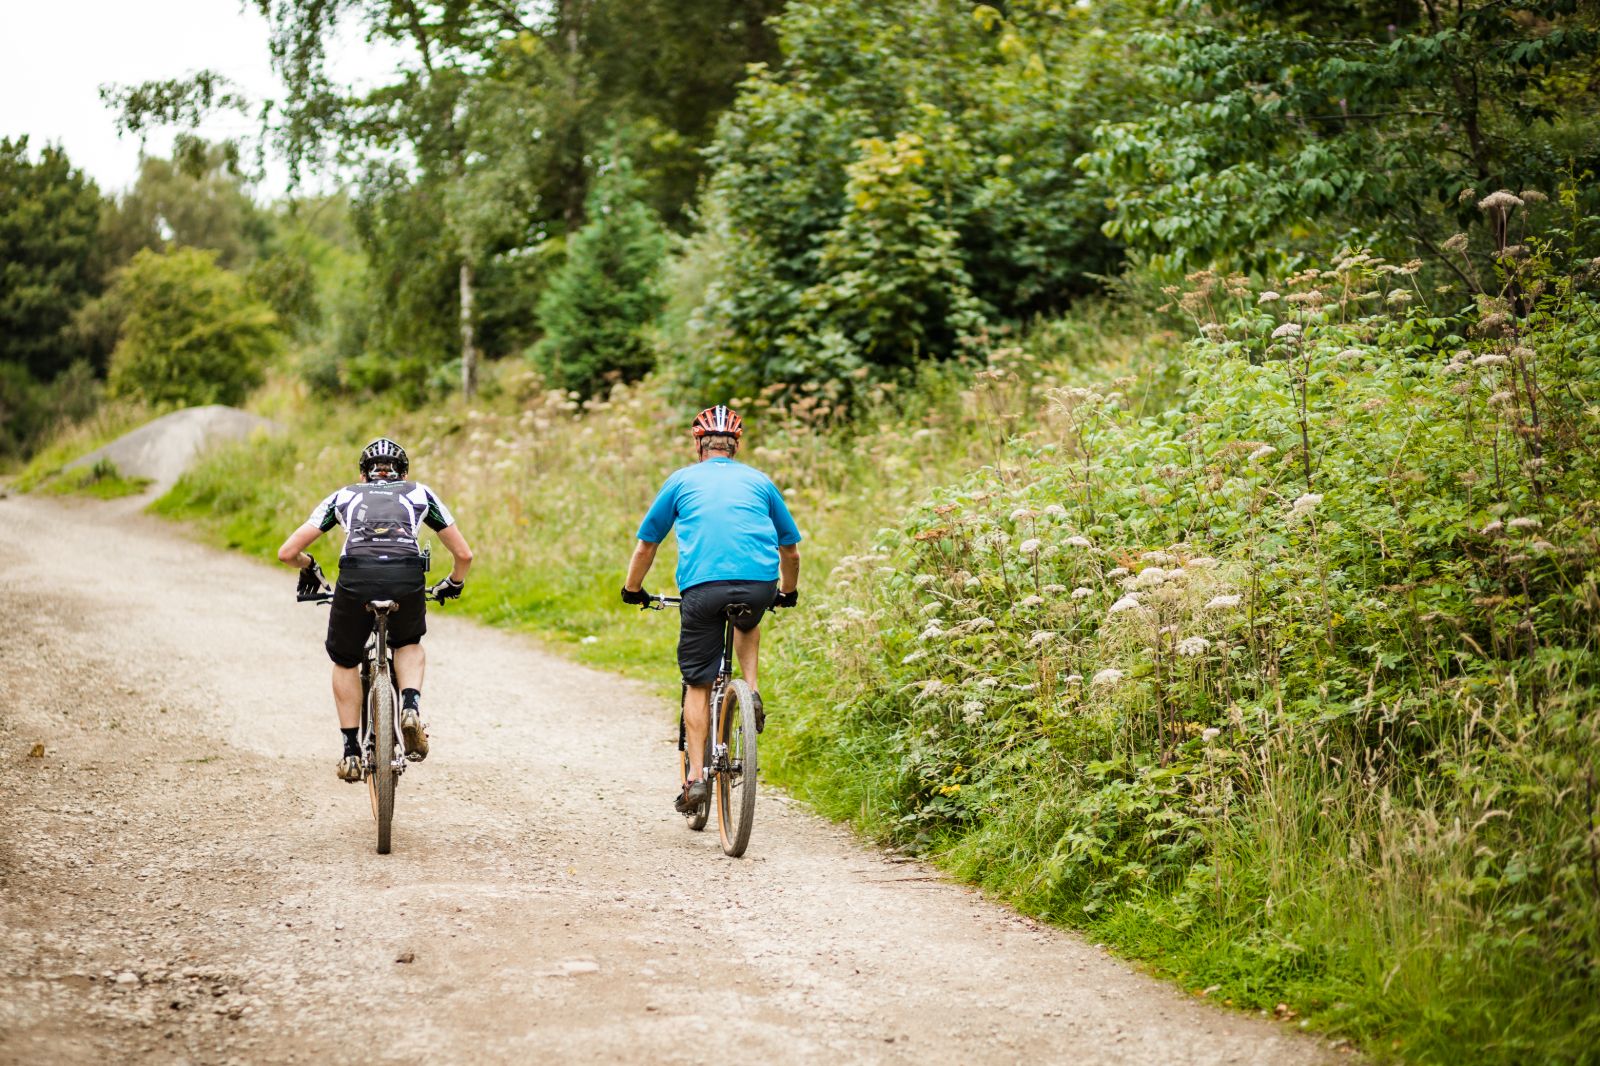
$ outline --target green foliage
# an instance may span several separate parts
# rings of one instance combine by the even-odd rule
[[[30,159],[27,136],[0,139],[0,365],[19,367],[36,379],[51,379],[88,354],[70,330],[74,312],[102,288],[103,262],[97,246],[102,200],[94,183],[72,165],[62,148],[47,144],[35,160]]]
[[[271,218],[256,206],[239,171],[235,153],[226,145],[215,145],[193,138],[182,138],[172,158],[144,157],[134,186],[118,198],[106,216],[103,238],[112,261],[123,264],[141,249],[163,250],[182,246],[216,251],[219,264],[229,269],[244,269],[262,254],[271,234]]]
[[[1566,0],[1526,5],[1514,13],[1499,3],[1421,4],[1408,7],[1308,3],[1272,4],[1249,1],[1180,9],[1168,25],[1155,24],[1137,37],[1151,107],[1145,116],[1096,128],[1094,151],[1082,160],[1089,173],[1109,186],[1117,207],[1106,232],[1168,267],[1216,262],[1277,269],[1295,254],[1349,234],[1384,254],[1426,254],[1443,269],[1443,243],[1457,231],[1480,234],[1473,243],[1485,258],[1496,248],[1475,202],[1497,189],[1548,189],[1558,172],[1584,173],[1600,167],[1600,84],[1595,78],[1600,32],[1592,11]]]
[[[120,339],[112,356],[109,384],[113,396],[134,396],[154,404],[192,405],[213,403],[236,404],[260,381],[263,366],[282,346],[272,309],[248,296],[242,279],[218,266],[214,252],[183,248],[164,254],[141,250],[117,276],[113,288],[126,313]]]
[[[666,248],[666,237],[652,209],[639,199],[639,185],[626,158],[620,156],[595,182],[586,211],[589,221],[567,241],[566,257],[540,298],[538,314],[545,335],[530,354],[553,386],[591,396],[607,382],[637,380],[653,367],[654,354],[649,332],[663,305],[658,276]]]
[[[1428,308],[1415,273],[1359,254],[1285,280],[1272,298],[1239,279],[1200,274],[1182,298],[1198,324],[1173,405],[1149,405],[1124,383],[1056,390],[1044,429],[1019,439],[991,466],[929,499],[835,571],[829,603],[795,654],[798,717],[763,750],[769,767],[827,810],[905,846],[924,849],[1026,909],[1088,927],[1197,987],[1214,985],[1240,1006],[1288,1005],[1320,1026],[1393,1047],[1420,1061],[1583,1061],[1594,1044],[1600,902],[1593,834],[1600,755],[1600,556],[1595,408],[1583,385],[1600,375],[1600,301],[1542,255],[1509,263],[1503,287],[1540,293],[1527,319],[1508,316],[1509,294],[1460,319]]]
[[[1008,323],[1060,308],[1115,265],[1115,248],[1102,237],[1103,195],[1071,167],[1094,121],[1121,116],[1128,106],[1108,33],[1129,16],[1123,7],[1053,9],[1051,5],[1015,5],[1005,21],[994,10],[947,3],[891,8],[831,3],[793,4],[777,19],[784,63],[756,72],[725,119],[710,155],[714,168],[704,219],[729,251],[722,275],[709,289],[699,313],[708,350],[684,354],[682,373],[692,387],[709,394],[751,396],[768,384],[834,381],[858,368],[889,369],[959,354],[986,323]]]

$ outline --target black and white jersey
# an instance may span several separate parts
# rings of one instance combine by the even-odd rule
[[[414,557],[420,555],[418,533],[423,524],[436,532],[454,524],[453,516],[438,497],[425,485],[411,481],[383,482],[354,483],[332,493],[318,505],[307,521],[326,533],[337,523],[347,531],[342,557],[377,559]]]

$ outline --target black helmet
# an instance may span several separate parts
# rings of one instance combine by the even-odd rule
[[[405,450],[395,442],[387,438],[380,437],[367,445],[362,451],[359,462],[359,468],[363,477],[367,477],[374,466],[382,463],[390,464],[398,478],[404,479],[409,469],[409,462]]]

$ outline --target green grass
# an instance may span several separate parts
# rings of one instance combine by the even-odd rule
[[[123,479],[115,473],[87,479],[81,474],[64,470],[69,463],[144,424],[160,413],[142,404],[120,401],[106,404],[84,421],[62,427],[53,437],[15,476],[12,483],[19,492],[31,492],[43,488],[57,493],[85,491],[95,495],[125,495],[142,491],[143,487],[131,479]]]
[[[124,477],[118,471],[115,464],[104,458],[92,464],[66,470],[32,482],[30,490],[55,495],[85,495],[103,499],[111,499],[139,494],[145,491],[151,483],[150,479]]]

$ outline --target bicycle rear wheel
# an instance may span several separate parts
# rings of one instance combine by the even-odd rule
[[[370,717],[373,743],[373,766],[368,781],[377,828],[377,853],[389,855],[391,848],[391,833],[396,775],[394,764],[396,743],[395,732],[395,715],[396,695],[389,669],[385,666],[376,671],[369,691],[367,711]]]
[[[730,683],[722,702],[718,742],[726,746],[726,762],[715,775],[720,837],[724,852],[731,857],[742,857],[748,845],[753,825],[757,786],[757,761],[754,695],[748,683],[741,679]]]
[[[685,816],[688,828],[693,831],[702,831],[708,822],[711,808],[710,796],[691,813]],[[680,782],[687,779],[689,764],[687,750],[680,751]],[[711,740],[708,730],[703,757],[703,765],[708,765],[711,755]]]

